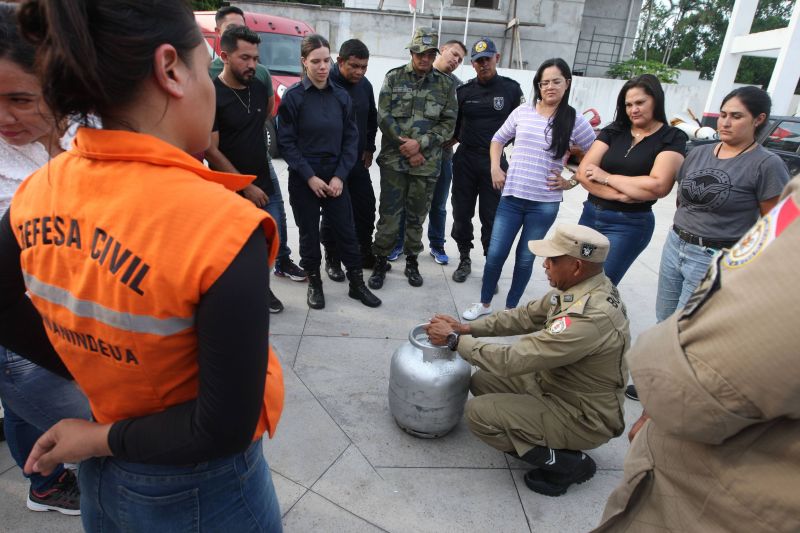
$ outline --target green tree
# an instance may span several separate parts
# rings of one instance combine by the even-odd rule
[[[620,79],[629,79],[636,76],[647,73],[655,75],[663,83],[673,83],[677,80],[678,74],[677,70],[669,67],[660,61],[650,60],[642,60],[633,58],[631,59],[617,63],[609,68],[607,73],[610,77]]]
[[[218,9],[222,6],[222,0],[192,0],[192,9],[196,11],[214,11]]]
[[[698,70],[704,79],[712,78],[718,61],[734,0],[671,0],[670,4],[659,4],[659,0],[645,0],[634,57],[638,59],[659,59],[672,68]],[[795,0],[759,0],[751,32],[758,32],[785,27],[788,23]],[[763,85],[768,85],[775,59],[746,56],[741,60],[736,82]],[[648,2],[656,4],[651,8],[652,16],[647,17]]]

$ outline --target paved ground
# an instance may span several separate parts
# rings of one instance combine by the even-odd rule
[[[585,532],[597,523],[608,495],[619,480],[628,439],[621,437],[590,453],[600,466],[594,479],[555,499],[530,492],[522,481],[525,465],[487,447],[471,435],[463,423],[442,440],[417,440],[398,429],[389,413],[387,395],[390,355],[406,338],[411,327],[426,320],[435,312],[457,314],[479,297],[483,259],[478,252],[473,255],[473,275],[463,284],[454,283],[450,277],[456,265],[439,266],[428,256],[421,257],[420,268],[426,282],[421,289],[410,288],[402,274],[402,260],[388,275],[384,288],[378,292],[384,306],[372,311],[346,296],[346,285],[325,281],[327,309],[310,312],[305,303],[305,285],[273,277],[273,289],[287,307],[271,321],[272,341],[283,363],[286,388],[286,406],[276,437],[264,446],[282,508],[286,532],[484,532]],[[674,196],[656,204],[656,232],[650,245],[629,272],[619,288],[628,307],[634,337],[653,324],[659,255],[674,212]],[[80,532],[80,519],[52,513],[33,513],[24,508],[27,485],[4,443],[0,444],[0,532]],[[567,192],[557,220],[576,223],[586,194],[579,189]],[[523,302],[537,297],[549,289],[538,258]],[[510,281],[513,260],[507,263],[496,302],[502,305]],[[640,404],[628,401],[625,414],[629,425],[640,415]],[[290,213],[289,241],[297,260],[297,231]],[[276,161],[283,192],[287,192],[285,163]],[[453,259],[458,252],[450,239],[445,248]],[[379,184],[377,167],[372,167],[373,183]]]

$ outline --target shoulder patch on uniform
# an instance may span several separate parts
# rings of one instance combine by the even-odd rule
[[[566,330],[571,324],[571,320],[567,317],[560,317],[552,322],[548,328],[548,332],[551,334],[559,334]]]
[[[729,251],[725,252],[723,259],[723,265],[729,269],[741,267],[753,260],[793,222],[800,216],[800,212],[792,197],[788,196],[774,207],[770,212],[762,217]]]

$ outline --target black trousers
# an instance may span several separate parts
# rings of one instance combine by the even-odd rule
[[[320,247],[320,214],[322,213],[327,220],[333,232],[341,259],[347,269],[362,269],[362,259],[355,233],[351,200],[348,187],[344,186],[340,196],[336,198],[324,197],[319,199],[310,188],[304,178],[290,169],[289,176],[289,186],[290,204],[299,230],[300,266],[307,271],[316,271],[320,269],[322,258]],[[311,162],[317,176],[329,183],[337,164],[315,164]]]
[[[468,253],[473,247],[473,219],[477,201],[479,208],[478,212],[481,225],[481,240],[484,256],[488,253],[494,218],[502,193],[492,187],[490,158],[488,154],[477,153],[461,144],[453,157],[453,178],[451,192],[451,200],[453,211],[453,223],[451,235],[456,242],[460,253]],[[505,171],[509,166],[504,157],[501,161],[501,166]]]
[[[376,198],[368,169],[364,167],[363,162],[359,159],[347,178],[345,188],[349,191],[352,207],[356,236],[362,253],[371,253],[372,241],[376,215]],[[340,255],[334,231],[325,214],[323,214],[320,229],[321,241],[326,250],[334,260],[339,259]]]

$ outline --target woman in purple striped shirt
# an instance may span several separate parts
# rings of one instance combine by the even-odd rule
[[[543,238],[556,218],[564,189],[572,188],[572,183],[561,178],[561,172],[573,146],[585,153],[596,138],[588,122],[568,104],[571,82],[571,72],[565,61],[555,57],[541,64],[534,78],[534,101],[532,105],[522,105],[515,109],[494,136],[490,146],[492,181],[495,188],[503,192],[496,213],[482,281],[481,301],[470,305],[462,315],[467,321],[492,312],[490,304],[503,267],[514,241],[521,229],[522,233],[517,247],[512,282],[506,300],[506,308],[516,307],[529,281],[533,269],[534,256],[528,248],[528,241]],[[514,138],[515,146],[507,173],[500,168],[502,149]]]

